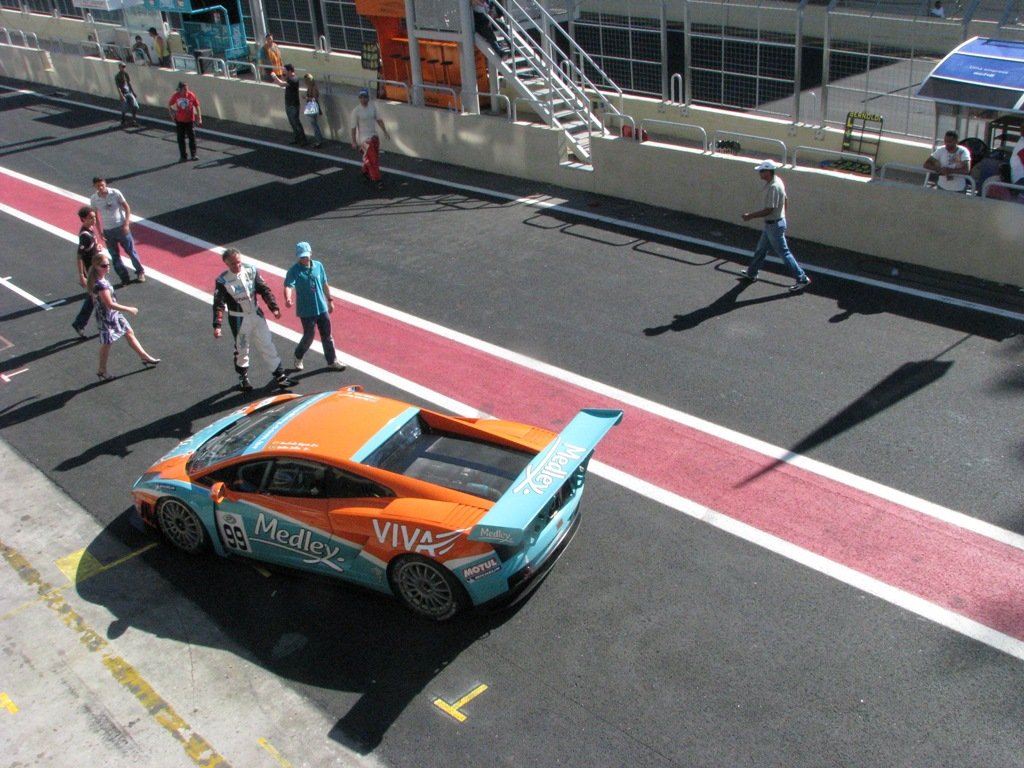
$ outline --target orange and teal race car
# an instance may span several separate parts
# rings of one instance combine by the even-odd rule
[[[622,419],[622,410],[582,409],[560,434],[516,422],[447,416],[351,387],[313,395],[282,394],[258,401],[214,423],[183,442],[147,470],[131,488],[136,509],[142,520],[184,551],[195,554],[211,546],[220,555],[235,555],[339,578],[395,595],[416,614],[443,621],[465,609],[510,601],[525,592],[550,567],[577,530],[588,463],[599,440]]]

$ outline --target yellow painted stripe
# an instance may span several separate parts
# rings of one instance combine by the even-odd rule
[[[282,756],[280,752],[266,739],[261,737],[257,741],[260,747],[261,747],[269,753],[282,768],[292,768],[292,764]]]
[[[105,565],[84,549],[79,550],[56,561],[56,565],[71,583],[77,584],[97,574],[114,568],[144,553],[157,546],[156,541],[130,553],[110,563]]]
[[[0,708],[6,709],[10,714],[16,714],[19,710],[18,708],[10,698],[6,692],[0,692]]]
[[[182,745],[186,754],[200,768],[230,768],[229,763],[172,708],[126,660],[110,652],[105,652],[101,654],[102,664],[122,687],[134,696],[157,724]],[[65,626],[77,634],[81,643],[91,652],[102,652],[110,644],[105,638],[90,627],[66,600],[61,590],[55,588],[43,580],[39,572],[17,551],[0,541],[0,554],[26,585],[35,589],[42,603],[55,613]]]
[[[480,684],[468,693],[453,703],[449,703],[440,698],[433,700],[434,705],[455,719],[460,722],[465,722],[467,717],[464,713],[460,711],[463,706],[487,690],[488,686],[485,684]]]

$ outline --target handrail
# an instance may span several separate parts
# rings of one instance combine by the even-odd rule
[[[213,64],[215,71],[218,66],[223,77],[229,77],[227,66],[224,59],[216,57],[196,56],[197,64],[200,74],[207,74],[204,70],[202,62],[209,62]],[[212,74],[216,76],[218,72],[214,71]]]
[[[665,126],[675,128],[696,130],[700,135],[701,139],[702,151],[707,153],[708,149],[708,138],[706,130],[702,126],[691,124],[686,124],[656,119],[643,119],[640,124],[640,136],[642,136],[646,126],[652,125]]]
[[[507,95],[500,93],[495,93],[491,94],[488,94],[488,97],[499,102],[503,100],[506,106],[506,110],[505,111],[509,121],[512,122],[512,104],[511,100]],[[492,113],[494,110],[492,106]]]
[[[880,180],[887,180],[887,173],[892,170],[914,173],[923,176],[922,186],[926,185],[928,179],[932,172],[920,165],[914,165],[895,162],[889,162],[882,165],[879,174]]]
[[[793,166],[797,166],[800,150],[805,150],[815,153],[835,157],[842,159],[848,159],[867,164],[870,168],[870,176],[874,178],[876,167],[875,159],[867,155],[827,149],[818,147],[802,146],[798,146],[793,150],[792,161]]]
[[[449,111],[457,111],[462,112],[462,107],[461,96],[453,87],[449,86],[430,83],[413,84],[412,88],[414,93],[428,90],[444,92],[451,94],[454,103],[458,105],[458,109],[449,105]]]
[[[610,119],[619,120],[624,126],[627,122],[632,130],[631,141],[639,141],[640,134],[636,129],[636,123],[634,118],[630,115],[622,113],[604,113],[602,116],[602,127],[607,127],[607,123]],[[620,136],[622,132],[620,128]]]
[[[253,76],[255,80],[259,81],[259,73],[257,67],[253,62],[240,60],[225,60],[225,64],[229,65],[228,72],[228,76],[231,77],[231,66],[234,67],[236,77],[239,69],[250,68],[253,72]]]
[[[326,34],[321,34],[318,41],[320,45],[319,52],[326,53],[330,53],[328,46],[328,42]]]
[[[778,139],[723,130],[716,130],[712,138],[710,149],[712,153],[716,153],[718,143],[721,137],[729,137],[756,140],[781,147],[780,160],[784,165],[787,161],[787,155],[788,151],[784,142]]]
[[[986,179],[982,186],[980,196],[987,199],[999,199],[997,198],[988,198],[988,191],[993,187],[1005,188],[1005,189],[1018,192],[1018,196],[1017,200],[1007,201],[1019,203],[1024,202],[1024,185],[1004,182],[995,177],[991,177]]]
[[[89,46],[95,46],[97,50],[100,59],[105,61],[106,59],[103,47],[100,43],[94,40],[81,41],[80,45],[86,50]],[[83,52],[83,55],[90,55],[87,53]]]
[[[369,87],[371,87],[376,91],[381,84],[400,87],[406,91],[406,102],[411,104],[410,84],[403,81],[399,81],[373,78],[367,81]]]
[[[586,51],[566,32],[541,3],[531,3],[531,9],[537,10],[548,23],[550,29],[554,31],[562,44],[554,46],[560,51],[567,51],[564,57],[571,59],[577,55],[580,60],[589,64],[593,71],[601,73],[606,84],[604,88],[616,95],[618,99],[617,111],[622,113],[623,101],[623,92],[615,82],[608,78],[603,71]],[[516,0],[504,0],[505,4],[514,6],[537,27],[531,13]],[[600,88],[593,84],[587,76],[582,66],[576,65],[582,79],[596,92],[601,92]],[[504,18],[522,30],[522,25],[505,10]],[[554,64],[546,52],[544,50],[545,57]]]
[[[546,106],[546,102],[535,98],[517,97],[512,102],[512,122],[518,122],[518,106],[519,102],[539,105],[542,107]],[[539,113],[537,113],[539,117],[543,116]]]
[[[0,27],[0,30],[6,38],[6,44],[9,46],[14,46],[11,39],[9,30],[5,27]]]
[[[6,45],[13,47],[17,47],[30,48],[36,50],[42,50],[39,45],[37,33],[31,32],[26,32],[21,29],[16,29],[10,30],[5,27],[0,27],[6,40]],[[10,33],[13,32],[21,36],[22,41],[20,46],[14,43]],[[29,45],[29,36],[30,34],[36,44]]]

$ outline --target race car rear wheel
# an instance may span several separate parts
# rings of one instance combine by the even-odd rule
[[[431,560],[419,556],[412,555],[399,558],[391,566],[389,576],[393,591],[410,610],[423,617],[437,621],[445,621],[457,615],[469,602],[465,589],[447,569]]]
[[[160,530],[173,545],[187,553],[194,554],[204,550],[208,543],[206,530],[196,514],[187,504],[173,497],[161,499],[156,508],[156,518]]]

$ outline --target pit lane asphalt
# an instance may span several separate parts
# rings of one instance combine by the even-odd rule
[[[184,560],[163,546],[139,557],[229,640],[220,647],[243,653],[336,725],[321,735],[326,743],[354,746],[394,765],[457,763],[640,765],[1020,765],[1020,663],[662,508],[596,477],[588,485],[584,531],[545,584],[519,611],[437,629],[411,621],[386,600],[281,574],[267,579],[233,562]],[[4,166],[87,195],[91,176],[102,172],[146,218],[287,267],[296,239],[311,240],[339,287],[773,442],[1009,528],[1020,530],[1020,355],[1016,322],[821,277],[802,298],[783,293],[784,279],[735,294],[731,262],[713,249],[686,248],[615,227],[440,186],[420,178],[396,177],[384,194],[360,186],[353,166],[228,139],[201,139],[202,163],[177,167],[173,135],[164,125],[122,135],[107,114],[27,97],[3,99]],[[150,461],[192,430],[242,401],[231,391],[230,351],[209,337],[209,309],[151,281],[118,294],[145,309],[135,325],[148,348],[166,359],[160,370],[128,375],[117,392],[90,385],[96,345],[75,343],[66,332],[75,305],[40,313],[7,291],[0,297],[4,336],[17,345],[5,352],[4,371],[28,363],[33,370],[2,389],[1,435],[88,510],[107,535],[133,542],[124,522],[127,486]],[[537,193],[732,246],[753,244],[752,231],[386,155],[384,165],[524,196]],[[47,300],[76,295],[69,245],[5,216],[2,268],[20,287]],[[85,583],[76,590],[143,634],[188,640],[154,609],[144,614],[125,594],[112,596]],[[302,392],[357,381],[385,394],[403,394],[352,371],[303,379]],[[452,702],[481,682],[490,687],[467,706],[470,718],[458,725],[431,704],[436,696]],[[797,254],[810,269],[864,262],[797,241]],[[283,660],[272,653],[283,636],[305,637],[306,649]],[[45,507],[28,513],[39,523],[53,525]],[[113,363],[125,365],[130,353],[118,348]]]

